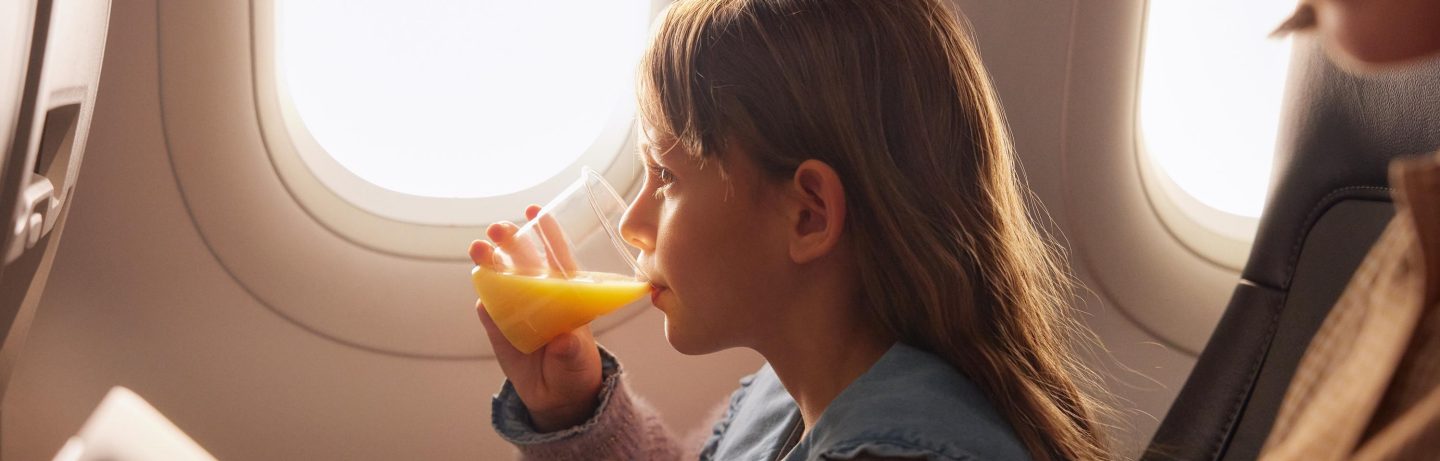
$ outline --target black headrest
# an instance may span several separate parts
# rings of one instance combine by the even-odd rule
[[[1394,71],[1367,75],[1343,70],[1326,58],[1318,45],[1304,40],[1296,45],[1308,48],[1299,52],[1291,71],[1287,112],[1277,147],[1277,165],[1281,165],[1242,277],[1256,284],[1287,290],[1293,276],[1295,258],[1306,231],[1325,210],[1339,201],[1352,198],[1388,200],[1387,165],[1394,158],[1440,150],[1440,59],[1432,59]]]
[[[1298,42],[1277,149],[1279,170],[1242,277],[1225,312],[1143,457],[1148,460],[1253,460],[1261,451],[1300,359],[1353,272],[1392,215],[1387,177],[1388,163],[1398,157],[1423,154],[1440,149],[1440,58],[1384,74],[1358,74],[1339,69],[1314,42]]]

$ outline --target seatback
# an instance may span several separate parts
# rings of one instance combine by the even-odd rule
[[[1336,67],[1314,43],[1297,42],[1277,152],[1278,175],[1261,220],[1251,253],[1228,307],[1142,459],[1245,460],[1258,457],[1301,356],[1351,276],[1394,213],[1386,171],[1391,159],[1440,150],[1440,60],[1381,75],[1355,76]]]
[[[73,194],[96,96],[110,9],[110,0],[30,0],[0,3],[0,51],[0,145],[0,224],[0,325],[0,399],[2,399],[45,284]]]

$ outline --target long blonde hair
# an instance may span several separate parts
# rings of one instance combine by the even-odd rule
[[[676,2],[658,27],[640,70],[640,111],[657,135],[673,140],[706,161],[734,148],[748,153],[766,176],[784,181],[808,158],[823,160],[839,173],[851,208],[844,226],[859,258],[886,264],[859,264],[862,300],[874,322],[900,341],[933,352],[977,382],[1036,459],[1109,459],[1096,413],[1103,406],[1081,388],[1096,378],[1071,351],[1071,339],[1084,331],[1071,317],[1072,282],[1062,253],[1032,221],[1030,195],[1022,185],[1004,117],[977,52],[958,15],[937,0],[698,0]]]

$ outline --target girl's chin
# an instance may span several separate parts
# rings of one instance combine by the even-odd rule
[[[679,324],[673,320],[671,315],[667,311],[665,322],[665,336],[667,341],[676,351],[686,355],[702,355],[712,353],[724,348],[716,346],[715,342],[696,332],[688,332]]]

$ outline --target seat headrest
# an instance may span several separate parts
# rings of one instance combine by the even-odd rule
[[[1432,152],[1440,148],[1440,58],[1432,58],[1395,71],[1365,75],[1340,68],[1329,59],[1316,41],[1306,40],[1295,43],[1301,49],[1292,65],[1284,117],[1281,122],[1277,146],[1277,172],[1243,277],[1260,285],[1287,290],[1293,275],[1293,266],[1306,231],[1326,209],[1346,199],[1389,201],[1387,165],[1394,158]]]

